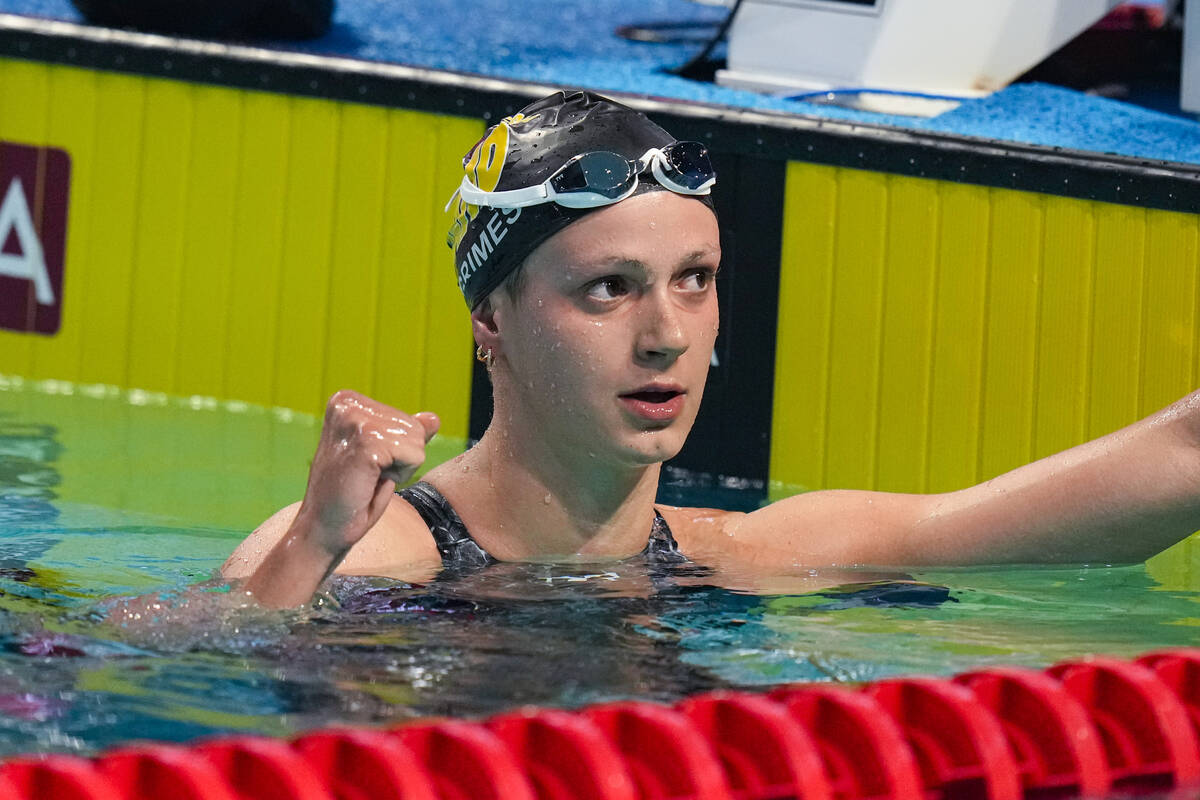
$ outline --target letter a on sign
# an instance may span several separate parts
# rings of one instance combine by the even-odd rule
[[[0,328],[22,332],[53,334],[59,330],[61,323],[70,160],[66,151],[0,142]]]
[[[51,286],[40,241],[35,230],[25,193],[20,178],[13,178],[0,205],[0,242],[8,242],[14,235],[20,249],[20,255],[0,252],[0,275],[30,280],[33,284],[37,303],[43,305],[54,305],[55,296]]]

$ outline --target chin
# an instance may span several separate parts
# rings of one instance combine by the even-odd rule
[[[676,456],[685,443],[687,431],[675,430],[672,425],[670,428],[636,433],[625,450],[626,456],[640,466],[648,466],[661,463]]]

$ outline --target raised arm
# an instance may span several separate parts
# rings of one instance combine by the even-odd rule
[[[227,578],[248,577],[243,587],[264,607],[287,607],[307,603],[323,580],[340,564],[350,550],[379,522],[389,508],[396,482],[406,482],[425,460],[425,445],[437,431],[440,420],[429,411],[410,415],[354,392],[344,390],[332,396],[327,406],[320,440],[311,466],[305,497],[300,504],[283,509],[258,528],[232,555],[221,571]]]
[[[865,564],[883,566],[955,565],[1007,563],[1128,563],[1141,561],[1200,529],[1200,395],[1198,391],[1153,415],[1109,435],[1043,459],[964,490],[938,495],[909,495],[854,491],[824,491],[795,496],[726,523],[727,540],[756,564],[785,563],[800,566]]]

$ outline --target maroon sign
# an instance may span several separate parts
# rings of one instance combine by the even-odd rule
[[[67,151],[0,142],[0,328],[22,332],[57,333],[61,323],[70,161]]]

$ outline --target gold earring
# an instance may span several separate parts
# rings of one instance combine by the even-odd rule
[[[485,349],[483,345],[477,345],[476,356],[478,361],[482,362],[489,371],[492,369],[494,360],[493,352],[491,348],[487,348]]]

